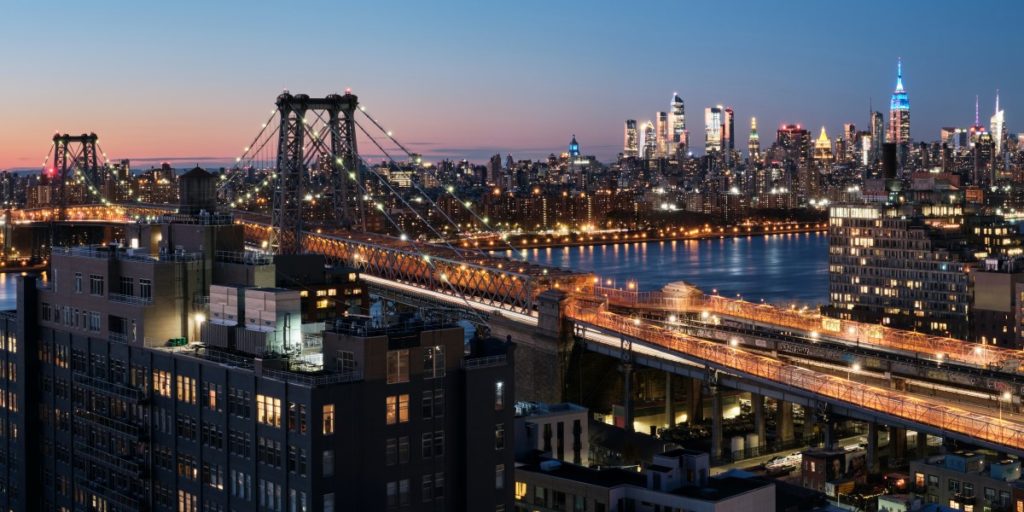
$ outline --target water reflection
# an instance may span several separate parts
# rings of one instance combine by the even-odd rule
[[[667,283],[681,280],[693,283],[708,291],[716,288],[722,295],[733,296],[739,293],[748,300],[787,303],[819,304],[827,302],[828,275],[827,271],[828,235],[813,233],[779,236],[731,238],[694,241],[641,243],[618,245],[601,245],[529,252],[530,261],[556,266],[591,271],[622,286],[628,279],[635,279],[641,288],[647,290],[659,289]]]
[[[10,272],[12,273],[0,273],[0,311],[7,310],[12,310],[16,308],[17,281],[20,273]],[[41,273],[41,279],[46,280],[46,272]]]

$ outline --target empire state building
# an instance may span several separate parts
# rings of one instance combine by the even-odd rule
[[[898,63],[898,70],[896,87],[891,97],[889,119],[889,123],[887,133],[887,140],[901,145],[910,143],[910,105],[908,95],[904,88],[902,80],[902,63],[900,59]]]

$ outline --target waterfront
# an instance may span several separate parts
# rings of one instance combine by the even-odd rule
[[[529,259],[537,263],[594,272],[606,281],[611,280],[616,286],[625,287],[628,280],[635,280],[641,290],[657,290],[669,282],[688,281],[709,292],[716,288],[723,295],[734,296],[738,293],[748,300],[784,304],[795,303],[805,305],[822,304],[828,302],[828,236],[824,232],[712,239],[534,249],[528,251]]]

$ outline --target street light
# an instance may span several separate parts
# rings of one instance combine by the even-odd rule
[[[1002,405],[1003,401],[1010,403],[1012,396],[1009,391],[1005,391],[1001,396],[1001,400],[998,400],[999,406],[999,419],[1002,420]]]
[[[859,372],[861,368],[860,364],[858,362],[854,362],[848,369],[848,380],[851,380],[851,372],[854,373]]]

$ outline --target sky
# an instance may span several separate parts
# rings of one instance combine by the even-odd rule
[[[763,141],[780,123],[799,123],[818,131],[823,124],[834,138],[846,121],[866,128],[870,102],[883,113],[895,83],[896,61],[901,56],[911,104],[911,136],[918,140],[935,140],[941,126],[967,126],[973,122],[975,94],[980,95],[983,124],[987,124],[998,87],[1010,132],[1024,131],[1024,69],[1019,65],[1021,2],[872,1],[850,2],[800,1],[736,2],[523,0],[513,2],[358,0],[310,2],[206,1],[145,2],[113,0],[94,2],[0,0],[0,168],[40,168],[54,132],[95,132],[111,159],[130,158],[137,169],[168,159],[178,166],[219,165],[232,161],[256,135],[282,89],[319,96],[351,88],[363,105],[403,143],[431,159],[462,158],[481,162],[496,151],[523,160],[562,151],[575,133],[584,152],[608,161],[621,150],[624,119],[647,120],[668,107],[673,91],[685,100],[691,141],[702,147],[703,107],[720,103],[735,108],[738,146],[745,146],[750,116],[757,116]]]

